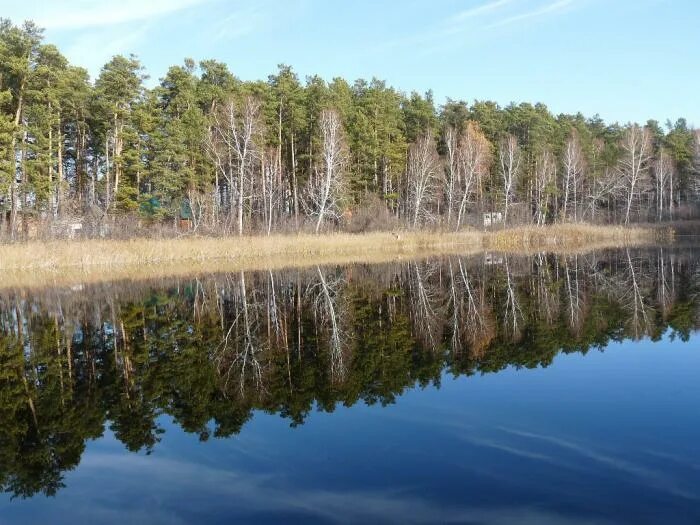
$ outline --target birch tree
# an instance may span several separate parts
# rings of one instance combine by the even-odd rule
[[[331,377],[334,382],[342,382],[348,372],[348,357],[352,346],[348,344],[351,335],[348,331],[348,304],[343,292],[347,282],[342,275],[325,273],[321,268],[316,266],[316,276],[308,284],[305,295],[311,299],[311,304],[314,317],[314,327],[319,343],[318,347],[320,351],[327,345]],[[299,338],[298,342],[299,346],[301,342]],[[301,308],[301,302],[298,307]]]
[[[228,329],[222,335],[221,344],[214,350],[214,361],[227,389],[232,379],[237,379],[239,395],[243,398],[248,384],[252,379],[255,389],[259,392],[263,387],[263,366],[261,359],[267,349],[259,337],[261,322],[261,305],[254,292],[249,294],[244,271],[240,272],[237,284],[233,275],[229,277],[234,288],[234,293],[231,301],[234,308],[233,319]]]
[[[593,178],[587,186],[584,203],[583,219],[595,220],[596,216],[596,212],[599,204],[621,199],[624,193],[624,183],[620,177],[618,171],[614,168],[607,168],[598,176]]]
[[[446,170],[445,185],[447,222],[448,226],[452,224],[452,216],[456,198],[457,188],[460,185],[463,174],[460,170],[460,165],[458,161],[459,153],[459,145],[460,139],[458,131],[453,125],[446,129],[444,137],[446,152],[446,157],[445,166]]]
[[[664,218],[664,207],[667,206],[667,213],[671,220],[673,215],[674,193],[674,173],[675,169],[671,157],[662,147],[653,163],[653,169],[655,178],[657,213],[657,220],[660,221]]]
[[[506,329],[512,329],[512,336],[515,340],[520,334],[520,323],[524,320],[524,316],[521,307],[512,272],[509,266],[508,257],[505,257],[506,289],[506,299],[503,312],[504,312],[503,322]]]
[[[562,160],[562,191],[563,198],[562,209],[562,219],[566,221],[569,217],[570,207],[573,212],[572,217],[574,221],[578,220],[579,199],[582,188],[582,181],[584,169],[584,157],[578,133],[575,128],[565,145]]]
[[[618,165],[618,170],[622,181],[625,198],[625,208],[624,223],[628,225],[633,204],[640,199],[640,195],[649,188],[649,166],[651,158],[652,148],[651,134],[648,129],[634,124],[628,126],[621,142],[622,155]]]
[[[307,211],[311,217],[316,217],[315,232],[319,233],[322,223],[329,218],[339,218],[342,212],[340,204],[346,184],[345,177],[345,169],[347,162],[347,154],[344,133],[340,116],[337,111],[330,109],[322,110],[320,118],[320,127],[322,139],[322,159],[320,169],[316,169],[307,186]]]
[[[408,288],[411,294],[411,315],[416,326],[417,334],[428,349],[435,351],[438,347],[441,334],[440,328],[442,321],[436,307],[438,292],[435,286],[431,283],[432,279],[438,271],[437,265],[430,263],[419,263],[415,262],[409,265]],[[412,265],[414,271],[410,270]]]
[[[538,226],[543,226],[546,222],[549,213],[556,177],[556,162],[554,157],[549,150],[544,150],[538,154],[535,162],[534,179],[534,190],[533,194],[535,207],[535,221]]]
[[[505,226],[507,224],[508,214],[515,192],[520,175],[521,154],[516,137],[512,135],[508,135],[505,139],[502,140],[499,149],[499,166],[503,186],[502,187],[504,203],[504,215],[503,220]]]
[[[244,202],[249,199],[253,185],[252,180],[256,162],[259,157],[258,141],[262,131],[262,126],[259,115],[260,104],[254,97],[248,97],[240,104],[230,96],[224,104],[213,112],[208,144],[208,150],[217,170],[226,182],[228,187],[228,192],[235,197],[236,222],[238,234],[242,236],[244,229]],[[229,199],[229,214],[231,204]]]
[[[464,131],[459,140],[457,155],[457,164],[459,176],[456,187],[458,194],[458,207],[456,225],[456,229],[460,228],[468,204],[474,197],[479,204],[483,206],[483,189],[484,179],[488,173],[491,161],[490,144],[481,130],[478,123],[470,121],[466,126]]]
[[[260,195],[262,202],[263,215],[267,235],[271,235],[272,227],[280,212],[280,204],[284,195],[284,186],[281,176],[281,165],[279,161],[279,156],[276,150],[272,149],[268,149],[262,157],[261,169],[262,173],[260,188]]]
[[[434,220],[434,215],[430,205],[436,200],[439,178],[440,160],[432,137],[427,133],[420,136],[414,144],[409,149],[407,169],[407,181],[406,200],[407,216],[413,228],[417,228],[419,224]]]
[[[451,310],[450,328],[451,332],[451,347],[453,352],[460,353],[465,343],[469,345],[471,356],[480,355],[491,340],[493,335],[493,331],[487,318],[487,307],[484,301],[484,295],[478,291],[472,281],[474,280],[467,271],[468,264],[460,258],[456,258],[457,267],[453,269],[453,261],[449,258],[448,267],[450,278],[448,304]]]

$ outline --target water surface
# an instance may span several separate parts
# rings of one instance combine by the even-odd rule
[[[377,266],[321,267],[282,272],[252,272],[41,290],[4,290],[0,299],[0,523],[202,523],[259,522],[676,523],[700,523],[700,345],[700,249],[687,247],[610,251],[585,255],[516,257],[499,254],[404,262]]]

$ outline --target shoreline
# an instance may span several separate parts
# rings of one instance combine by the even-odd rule
[[[296,234],[215,238],[190,236],[173,239],[91,240],[36,242],[0,245],[0,289],[15,288],[38,288],[122,280],[142,280],[151,278],[234,271],[273,270],[333,264],[377,263],[406,259],[446,255],[472,255],[483,252],[500,252],[526,255],[537,252],[576,253],[626,246],[640,246],[673,239],[673,230],[650,227],[595,226],[583,224],[570,224],[541,227],[527,226],[494,231],[465,230],[457,233],[417,231],[379,232],[359,234]]]

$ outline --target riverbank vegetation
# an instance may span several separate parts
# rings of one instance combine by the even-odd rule
[[[3,276],[0,288],[26,287],[39,288],[54,285],[68,285],[126,279],[139,280],[156,277],[178,276],[229,271],[296,268],[328,264],[374,263],[452,254],[464,255],[485,252],[533,253],[545,251],[559,253],[577,253],[610,247],[643,245],[670,239],[671,231],[654,228],[578,225],[554,225],[542,228],[528,226],[488,232],[472,230],[456,232],[399,231],[358,234],[283,234],[217,238],[189,236],[176,239],[85,240],[17,243],[5,245],[0,256],[0,270]]]
[[[552,114],[544,104],[513,103],[503,107],[491,101],[448,101],[438,106],[430,93],[402,93],[378,79],[349,81],[310,76],[302,80],[285,64],[263,81],[242,81],[223,62],[184,60],[156,82],[150,81],[136,56],[111,58],[93,82],[84,69],[70,64],[55,46],[43,42],[42,31],[31,22],[18,27],[4,19],[0,25],[0,239],[13,240],[95,237],[119,238],[189,232],[222,235],[344,231],[354,233],[380,230],[437,228],[447,232],[485,224],[622,223],[674,220],[696,215],[699,201],[700,134],[682,118],[662,125],[657,122],[617,124],[578,114]]]

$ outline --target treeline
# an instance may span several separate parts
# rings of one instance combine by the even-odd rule
[[[338,77],[328,82],[315,75],[302,80],[285,64],[265,81],[241,81],[223,64],[211,59],[172,67],[154,88],[145,87],[146,72],[136,57],[114,56],[93,83],[84,69],[71,65],[55,46],[43,43],[42,30],[29,21],[20,27],[0,20],[0,234],[13,239],[51,231],[57,235],[79,232],[104,235],[126,225],[182,224],[199,232],[269,232],[273,230],[346,228],[355,231],[373,228],[436,226],[449,229],[482,223],[487,212],[492,223],[547,223],[565,221],[622,222],[686,218],[696,213],[700,192],[700,133],[684,121],[618,125],[577,114],[553,115],[544,104],[511,104],[503,108],[491,101],[449,101],[437,108],[430,92],[405,94],[376,79],[348,82]]]
[[[258,411],[281,415],[292,425],[302,425],[315,410],[331,412],[338,406],[393,403],[407,389],[439,383],[446,373],[456,376],[498,372],[509,366],[530,368],[550,366],[557,355],[605,348],[610,341],[669,336],[687,341],[700,324],[700,278],[697,251],[660,249],[579,256],[545,256],[493,259],[457,257],[376,267],[318,268],[281,272],[243,272],[198,279],[165,279],[144,284],[98,285],[82,289],[50,289],[35,293],[2,291],[0,304],[0,491],[26,497],[41,492],[52,495],[63,486],[63,473],[78,466],[87,440],[101,437],[107,427],[131,451],[155,449],[163,433],[162,416],[167,415],[186,432],[198,434],[202,440],[239,433]]]

